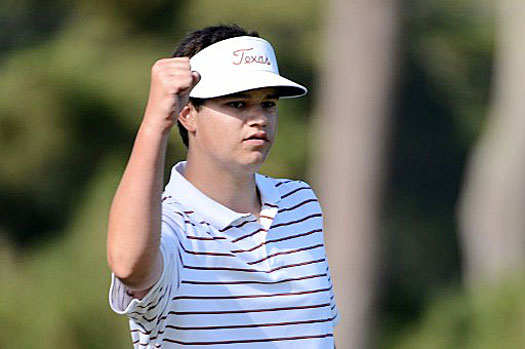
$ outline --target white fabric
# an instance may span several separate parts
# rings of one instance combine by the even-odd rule
[[[322,218],[320,207],[311,188],[304,182],[274,179],[256,174],[256,183],[261,195],[261,218],[258,222],[253,215],[234,212],[207,197],[183,177],[185,162],[175,165],[163,196],[161,249],[164,259],[164,271],[159,281],[142,300],[133,299],[119,280],[114,277],[110,291],[110,303],[113,310],[129,317],[134,348],[173,348],[187,345],[193,348],[275,348],[333,348],[333,328],[338,318],[323,241]]]
[[[281,93],[282,98],[300,97],[308,92],[306,88],[294,82],[279,75],[277,60],[272,46],[265,39],[248,36],[243,36],[223,40],[209,46],[200,51],[190,59],[191,70],[199,73],[201,78],[190,93],[190,97],[199,98],[212,98],[257,88],[272,87],[284,88]]]

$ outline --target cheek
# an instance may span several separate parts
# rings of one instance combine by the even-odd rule
[[[274,117],[269,119],[268,128],[268,130],[271,134],[274,140],[277,132],[278,120],[278,119],[276,115]]]
[[[221,122],[214,122],[202,123],[199,129],[200,133],[199,137],[202,144],[208,149],[217,151],[224,150],[232,146],[228,145],[233,142],[232,138],[234,134],[234,125],[231,125],[231,123],[225,122],[222,119]]]

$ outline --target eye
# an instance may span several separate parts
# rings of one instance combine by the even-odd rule
[[[237,109],[241,109],[245,107],[246,105],[246,103],[242,101],[230,101],[232,102],[228,102],[227,105],[233,108]]]
[[[262,102],[261,105],[264,109],[268,109],[275,108],[276,106],[276,102],[274,101],[264,101],[266,102]]]

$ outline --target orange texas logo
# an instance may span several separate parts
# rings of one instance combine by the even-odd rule
[[[248,48],[246,49],[240,49],[233,51],[233,53],[234,59],[232,63],[235,65],[246,64],[253,64],[251,63],[264,64],[271,65],[271,63],[268,57],[264,55],[251,55],[246,52],[254,49],[252,48]]]

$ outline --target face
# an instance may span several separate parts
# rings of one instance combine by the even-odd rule
[[[190,151],[192,156],[199,156],[207,161],[211,161],[214,165],[224,168],[229,171],[256,172],[264,161],[273,143],[277,124],[277,104],[278,100],[277,91],[272,88],[252,90],[217,98],[207,100],[199,110],[194,110],[194,128],[190,135]]]

